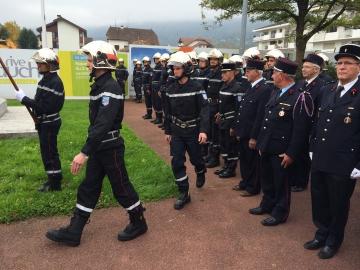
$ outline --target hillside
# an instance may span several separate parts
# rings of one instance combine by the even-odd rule
[[[158,36],[160,45],[167,46],[167,45],[176,46],[180,37],[195,37],[200,36],[204,38],[211,39],[213,43],[216,47],[229,48],[239,48],[239,37],[240,33],[241,19],[236,19],[224,22],[223,26],[207,31],[202,27],[202,21],[168,22],[157,22],[135,23],[130,23],[128,27],[136,28],[153,29]],[[247,22],[246,47],[256,46],[256,43],[252,42],[255,33],[251,32],[255,29],[269,24],[269,22],[263,22],[253,23]],[[88,36],[93,38],[95,40],[106,40],[106,32],[110,26],[104,26],[97,28],[85,28],[88,32]],[[121,27],[121,24],[116,25]],[[125,28],[128,25],[124,24]]]

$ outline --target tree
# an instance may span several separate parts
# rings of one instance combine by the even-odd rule
[[[303,58],[308,40],[315,34],[332,26],[343,26],[351,28],[355,28],[359,25],[360,19],[359,15],[360,9],[360,1],[356,0],[290,0],[286,1],[282,0],[250,0],[248,3],[248,14],[252,22],[259,21],[270,21],[273,23],[278,23],[289,22],[297,27],[294,34],[296,50],[296,60],[299,64]],[[204,10],[223,10],[220,16],[215,17],[214,25],[219,24],[224,20],[229,20],[234,16],[242,13],[243,0],[203,0],[200,4],[203,10],[201,16],[205,19],[205,15]],[[209,27],[206,23],[202,23],[206,29]]]
[[[0,39],[7,40],[5,39],[9,39],[10,35],[10,34],[6,26],[5,27],[4,25],[0,27]]]
[[[8,21],[4,23],[4,27],[5,25],[10,34],[9,39],[16,43],[17,43],[18,38],[20,33],[20,26],[15,22],[17,21]]]
[[[18,44],[21,49],[38,49],[38,42],[37,38],[35,34],[31,29],[23,28],[20,32],[18,40]]]

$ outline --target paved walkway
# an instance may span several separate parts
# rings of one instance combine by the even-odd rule
[[[81,246],[74,248],[52,242],[45,237],[45,232],[51,228],[57,228],[69,223],[69,217],[36,218],[7,225],[0,225],[0,269],[187,269],[359,269],[360,259],[360,223],[359,219],[360,189],[356,188],[351,202],[352,206],[346,231],[344,244],[334,258],[327,260],[320,260],[317,256],[317,251],[309,251],[302,248],[303,243],[312,239],[315,231],[311,218],[310,190],[292,194],[291,212],[287,222],[275,227],[264,227],[259,223],[266,216],[253,216],[248,213],[248,209],[259,205],[262,196],[243,198],[230,188],[238,182],[239,177],[222,180],[213,174],[214,168],[208,171],[205,186],[201,189],[195,188],[195,175],[191,165],[187,164],[191,185],[192,202],[179,211],[173,209],[174,198],[146,204],[147,209],[145,215],[149,228],[147,233],[131,242],[118,242],[116,234],[127,225],[128,219],[124,210],[118,207],[93,211],[90,224],[85,226]],[[141,117],[145,112],[145,104],[137,104],[128,100],[125,104],[125,116],[124,122],[129,125],[140,138],[157,152],[160,157],[170,162],[169,149],[164,140],[164,136],[161,130]]]

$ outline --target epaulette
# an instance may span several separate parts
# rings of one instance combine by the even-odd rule
[[[335,83],[338,81],[332,81],[328,82],[322,82],[325,84],[322,86],[325,86],[329,84]]]

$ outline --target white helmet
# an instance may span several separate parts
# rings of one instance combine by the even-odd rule
[[[142,62],[138,60],[137,59],[136,65],[142,65]]]
[[[322,57],[324,61],[322,69],[324,70],[328,70],[327,67],[328,64],[329,66],[329,60],[328,56],[323,53],[317,53],[317,55],[321,57],[321,59]]]
[[[138,59],[134,58],[136,59],[133,59],[133,62],[138,62]]]
[[[225,58],[223,59],[223,63],[229,63],[229,59]]]
[[[208,59],[213,58],[219,59],[219,65],[221,65],[223,61],[223,55],[218,49],[215,49],[211,50],[208,54]]]
[[[157,59],[155,58],[160,59],[161,58],[161,54],[158,52],[154,54],[153,59]]]
[[[279,57],[284,58],[285,58],[285,56],[281,51],[277,49],[272,49],[274,50],[270,50],[267,54],[266,53],[264,57],[268,59],[270,57],[274,57],[276,61]]]
[[[171,56],[167,53],[163,53],[165,54],[162,54],[159,60],[162,61],[168,61],[170,57]]]
[[[59,59],[55,53],[55,52],[48,48],[43,48],[39,50],[38,50],[30,59],[29,61],[33,61],[37,63],[44,63],[48,64],[49,68],[50,69],[51,69],[50,65],[52,65],[52,69],[51,71],[53,72],[60,69],[59,64]]]
[[[119,58],[118,61],[119,62],[124,62],[123,58]]]
[[[189,51],[191,52],[187,52],[187,53],[191,59],[196,59],[197,57],[197,53],[194,51]]]
[[[201,53],[197,55],[196,60],[208,60],[208,53],[204,52],[201,52]]]
[[[188,75],[192,73],[193,71],[193,65],[192,65],[190,57],[185,53],[181,51],[180,51],[171,55],[169,60],[168,63],[168,68],[169,66],[172,70],[173,68],[173,66],[183,66],[184,68],[184,72],[181,77],[176,78],[176,79],[180,79],[184,75]]]
[[[142,62],[146,61],[150,63],[151,63],[151,59],[147,56],[145,56],[144,58],[143,56]]]
[[[244,61],[240,55],[234,55],[230,57],[229,60],[230,63],[234,63],[236,64],[236,68],[238,69],[242,67]]]
[[[77,51],[80,52],[87,54],[91,54],[93,62],[93,66],[95,69],[99,68],[115,70],[116,69],[116,65],[117,57],[116,51],[112,45],[107,42],[102,41],[98,40],[100,41],[93,41],[89,43],[82,47],[83,48]]]
[[[259,59],[261,58],[261,54],[257,48],[258,47],[252,47],[248,49],[244,52],[243,57],[245,61],[248,58]]]

